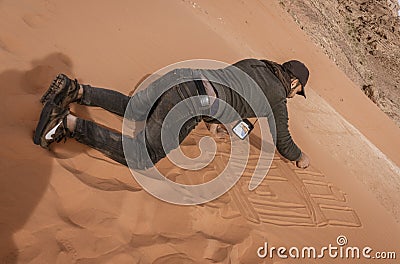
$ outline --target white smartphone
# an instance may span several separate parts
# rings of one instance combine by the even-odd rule
[[[253,130],[254,126],[248,119],[242,119],[244,120],[240,120],[232,129],[235,134],[236,135],[242,140],[244,140],[252,130]]]

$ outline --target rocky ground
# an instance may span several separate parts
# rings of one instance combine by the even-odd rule
[[[317,45],[321,46],[326,53],[365,93],[375,103],[400,126],[400,30],[399,5],[397,0],[304,0],[300,1],[292,0],[279,0],[282,7],[289,13],[299,25],[312,39]]]

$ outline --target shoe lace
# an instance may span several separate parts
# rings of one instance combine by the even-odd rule
[[[66,142],[67,138],[67,137],[71,137],[72,132],[68,129],[67,124],[67,117],[65,116],[62,121],[62,124],[58,127],[53,136],[54,141],[55,141],[58,143],[62,140],[64,139],[64,143]]]

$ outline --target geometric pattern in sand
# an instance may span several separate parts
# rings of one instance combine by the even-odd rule
[[[225,197],[208,203],[208,206],[219,208],[224,217],[223,211],[229,211],[228,218],[240,216],[255,224],[259,224],[266,223],[281,226],[308,226],[312,227],[329,226],[360,227],[362,226],[360,219],[354,209],[348,206],[345,194],[338,188],[332,184],[327,182],[323,174],[311,166],[305,170],[298,169],[291,163],[282,159],[278,154],[276,154],[269,171],[262,183],[253,191],[248,191],[248,185],[254,169],[246,169],[238,182],[227,194],[229,198]],[[251,167],[257,165],[257,157],[250,155],[247,167]],[[219,160],[216,164],[226,164],[227,155],[216,155]],[[230,172],[233,176],[235,173],[235,168],[233,167]],[[224,210],[224,206],[229,206],[231,210]],[[232,211],[236,211],[237,215],[232,214]],[[218,202],[225,199],[225,203]]]

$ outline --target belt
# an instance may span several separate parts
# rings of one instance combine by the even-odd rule
[[[212,116],[216,114],[219,108],[219,101],[215,99],[218,98],[217,94],[215,89],[209,81],[205,79],[206,80],[194,80],[200,99],[200,105],[207,108],[207,110],[205,110],[206,115],[210,115]]]
[[[207,93],[203,83],[202,80],[194,80],[199,95],[200,101],[201,106],[206,107],[206,106],[210,106],[210,102],[209,95]]]

